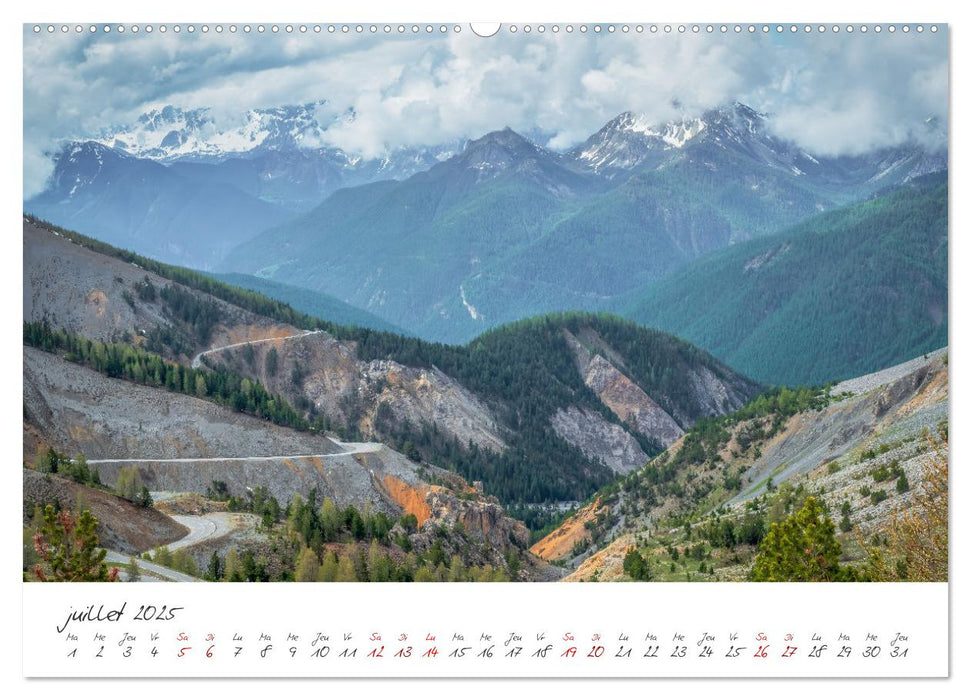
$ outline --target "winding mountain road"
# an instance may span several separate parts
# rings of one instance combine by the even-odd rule
[[[149,463],[153,464],[178,463],[251,462],[317,458],[323,459],[378,452],[384,447],[383,443],[370,442],[354,443],[346,442],[332,441],[341,447],[350,448],[345,451],[332,453],[285,455],[249,456],[201,457],[173,458],[124,458],[90,459],[86,460],[88,465],[109,464],[128,464]]]
[[[137,557],[137,566],[142,575],[142,580],[161,581],[192,582],[200,581],[200,579]],[[113,564],[117,563],[124,574],[131,555],[109,549],[105,560]]]
[[[208,349],[197,354],[191,361],[191,367],[196,370],[201,366],[203,357],[209,354],[214,353],[233,348],[279,340],[285,340],[302,337],[309,335],[318,334],[324,331],[319,330],[305,330],[299,333],[287,336],[265,338],[240,342]]]

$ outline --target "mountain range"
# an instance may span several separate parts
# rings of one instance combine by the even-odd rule
[[[325,197],[340,188],[379,180],[408,177],[451,155],[462,144],[454,143],[432,148],[397,148],[382,158],[365,159],[324,144],[316,112],[324,103],[249,110],[240,124],[220,128],[208,109],[183,110],[170,105],[144,114],[132,125],[104,128],[98,138],[65,142],[53,156],[53,171],[44,190],[25,201],[25,210],[113,243],[163,260],[211,270],[235,245],[320,203]]]
[[[913,145],[851,158],[816,158],[771,135],[768,118],[737,104],[692,120],[655,127],[644,126],[632,114],[621,115],[572,152],[562,154],[543,149],[508,129],[469,142],[462,153],[401,182],[386,182],[338,191],[314,210],[239,245],[220,266],[316,289],[382,316],[420,336],[450,342],[464,342],[492,326],[550,310],[613,308],[616,298],[669,276],[690,261],[739,242],[770,234],[893,185],[944,167],[945,159]]]
[[[434,341],[463,343],[496,326],[550,311],[607,310],[684,333],[724,359],[735,360],[724,339],[692,331],[690,320],[639,304],[660,283],[676,286],[687,265],[783,231],[828,226],[826,213],[862,201],[933,172],[946,172],[946,151],[914,142],[854,156],[826,157],[811,154],[774,134],[771,117],[739,103],[658,125],[630,111],[617,116],[573,150],[554,152],[507,128],[458,145],[400,150],[369,162],[322,144],[321,103],[248,112],[241,126],[220,129],[208,111],[166,108],[144,115],[135,126],[107,130],[97,142],[72,143],[59,153],[48,188],[25,203],[25,210],[113,244],[167,261],[302,289],[366,312],[360,322],[371,327],[394,328]],[[904,342],[895,353],[860,350],[877,340],[861,330],[853,351],[836,351],[825,367],[785,370],[787,348],[780,348],[766,367],[738,358],[747,371],[769,383],[814,381],[879,368],[879,362],[920,351],[928,342]],[[888,274],[894,258],[878,257],[867,263],[881,268],[899,304],[908,298],[901,278]],[[718,315],[726,328],[752,328],[733,320],[747,309],[735,307]],[[929,277],[933,294],[939,294],[944,274]],[[731,342],[760,346],[757,334]],[[938,124],[927,122],[928,137],[940,137]],[[825,269],[826,258],[812,260]]]

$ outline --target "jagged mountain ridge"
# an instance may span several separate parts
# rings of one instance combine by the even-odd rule
[[[491,157],[480,146],[485,137],[468,142],[464,153],[461,142],[393,149],[381,158],[366,159],[322,143],[321,136],[334,118],[317,116],[324,102],[249,110],[238,125],[218,125],[207,109],[185,110],[169,106],[144,114],[134,126],[106,129],[98,140],[68,142],[55,157],[55,170],[45,191],[26,202],[25,209],[39,216],[165,260],[211,270],[231,246],[316,205],[339,188],[413,176],[448,158],[465,159],[478,150],[475,163],[466,162],[482,181],[510,157],[524,170],[531,169],[552,193],[583,193],[596,181],[600,190],[616,187],[640,172],[671,168],[686,171],[672,180],[693,182],[714,170],[726,169],[725,179],[743,179],[747,188],[768,187],[764,202],[742,201],[742,210],[768,208],[782,203],[783,216],[770,216],[764,225],[733,215],[731,204],[721,220],[702,209],[691,216],[706,218],[703,238],[717,245],[763,233],[780,222],[784,224],[882,186],[945,167],[947,154],[910,145],[851,158],[818,159],[772,136],[766,124],[771,119],[739,104],[661,125],[647,124],[643,117],[628,113],[618,116],[581,146],[563,155],[534,146]],[[490,326],[531,313],[568,308],[598,309],[602,290],[574,290],[562,300],[545,279],[527,286],[524,313],[505,315],[503,308],[480,316]],[[460,290],[452,284],[447,297],[433,300],[434,315],[409,326],[428,335],[464,340],[482,330],[482,324],[465,322]],[[699,246],[683,244],[690,232],[679,231],[674,252],[662,246],[651,276],[664,273]],[[631,219],[639,229],[659,225],[623,206],[642,186],[600,206],[614,212],[616,220]],[[119,196],[93,188],[84,172],[101,168],[106,157],[114,161],[111,181],[125,193]],[[379,313],[383,291],[346,290],[338,297]],[[727,154],[757,169],[739,178],[738,162],[724,162]],[[199,198],[198,209],[180,212],[177,200]],[[436,328],[435,313],[444,326],[461,325],[463,329],[444,335]],[[556,222],[572,215],[573,204],[549,214]],[[147,163],[164,164],[171,178],[143,166]],[[471,216],[479,202],[463,202],[461,210]],[[536,232],[514,240],[527,245],[536,240]],[[593,232],[602,222],[602,213],[593,211]],[[648,190],[651,200],[670,194]],[[577,235],[568,227],[557,239]],[[591,221],[582,222],[583,231],[591,231]],[[569,173],[594,175],[592,181]],[[335,119],[354,119],[352,113]]]
[[[669,276],[690,260],[741,241],[771,233],[915,175],[944,167],[946,157],[913,144],[850,158],[817,158],[771,134],[771,119],[739,103],[727,108],[666,125],[648,125],[631,113],[618,117],[578,148],[564,155],[542,148],[506,128],[469,142],[462,153],[399,183],[350,189],[336,193],[313,211],[244,243],[223,262],[223,268],[280,279],[330,294],[396,322],[420,336],[460,343],[495,325],[551,310],[608,308],[613,298]]]
[[[332,117],[324,115],[327,103],[321,100],[316,102],[248,110],[237,123],[218,123],[208,108],[182,109],[170,105],[142,114],[134,124],[104,129],[97,142],[141,159],[148,159],[168,165],[173,171],[197,181],[229,183],[246,193],[294,212],[309,209],[338,188],[387,179],[401,179],[426,169],[461,150],[461,142],[450,142],[432,146],[396,147],[379,157],[365,158],[327,143],[325,135],[329,127],[354,118],[353,113]]]
[[[696,151],[703,155],[715,149],[740,153],[751,159],[807,179],[817,179],[820,185],[838,186],[902,182],[946,168],[945,134],[940,133],[936,121],[928,120],[926,127],[929,143],[938,142],[937,146],[923,147],[916,143],[909,143],[900,147],[883,148],[867,154],[834,158],[810,153],[773,133],[771,117],[737,101],[725,108],[709,110],[699,116],[688,116],[658,125],[632,112],[626,112],[614,118],[582,144],[568,154],[586,167],[613,178],[635,169],[657,167],[681,150]]]

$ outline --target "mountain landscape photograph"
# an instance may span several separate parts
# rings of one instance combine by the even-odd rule
[[[948,40],[946,31],[854,36],[779,32],[656,34],[634,25],[582,33],[558,24],[483,38],[464,27],[303,27],[259,35],[234,24],[197,32],[38,33],[24,26],[23,357],[23,581],[535,582],[946,581],[948,576]]]

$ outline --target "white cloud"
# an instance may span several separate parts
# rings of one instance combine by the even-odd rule
[[[171,104],[187,108],[209,107],[218,124],[236,123],[251,108],[328,100],[317,112],[323,121],[354,111],[354,120],[341,119],[323,136],[328,143],[371,157],[399,145],[432,145],[504,128],[549,134],[551,147],[567,148],[584,139],[618,113],[631,109],[659,121],[699,112],[737,98],[773,114],[776,131],[821,154],[854,152],[917,137],[927,116],[947,119],[947,37],[917,33],[873,36],[651,35],[507,34],[483,40],[467,32],[445,36],[265,35],[81,35],[34,35],[27,28],[24,39],[25,197],[41,188],[50,168],[49,153],[64,139],[96,135],[104,126],[130,122],[149,109]]]

